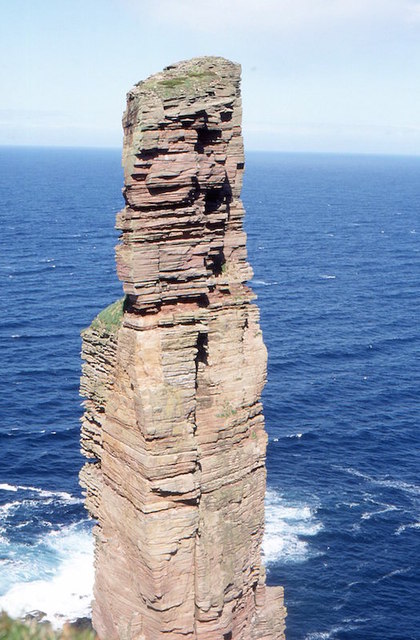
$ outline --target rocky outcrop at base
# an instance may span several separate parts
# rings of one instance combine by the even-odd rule
[[[93,623],[101,640],[283,640],[285,612],[281,587],[266,588],[261,552],[264,518],[266,436],[260,398],[266,375],[266,354],[252,292],[245,284],[253,274],[246,260],[246,237],[242,229],[243,207],[239,198],[244,164],[241,130],[240,67],[222,58],[201,58],[171,66],[134,87],[128,94],[124,125],[125,208],[116,218],[122,241],[117,250],[117,268],[126,297],[101,313],[83,334],[83,374],[81,388],[86,399],[81,441],[84,454],[92,460],[81,471],[81,483],[86,491],[86,507],[97,521]]]

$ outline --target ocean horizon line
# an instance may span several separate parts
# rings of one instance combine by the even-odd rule
[[[245,153],[260,154],[283,155],[306,156],[304,155],[316,156],[364,157],[399,158],[420,158],[420,151],[416,153],[375,152],[365,151],[358,151],[296,150],[274,149],[264,149],[248,148],[245,144]],[[0,143],[0,149],[16,149],[61,150],[89,150],[96,151],[100,150],[107,151],[122,151],[122,146],[106,145],[50,145],[28,144],[6,144]]]

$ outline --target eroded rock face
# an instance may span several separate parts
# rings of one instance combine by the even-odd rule
[[[241,130],[240,67],[222,58],[200,58],[174,65],[134,87],[128,94],[124,120],[125,209],[117,216],[122,241],[117,250],[117,270],[127,296],[100,314],[83,336],[82,394],[86,397],[81,439],[84,454],[93,460],[80,472],[88,510],[97,519],[93,623],[102,640],[263,640],[283,639],[285,614],[281,587],[266,588],[261,553],[264,519],[266,436],[260,398],[266,375],[266,354],[252,293],[245,283],[253,274],[246,260],[246,238],[242,228],[243,207],[239,198],[244,164]]]

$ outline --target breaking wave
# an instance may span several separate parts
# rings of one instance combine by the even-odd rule
[[[273,564],[277,562],[302,562],[316,554],[307,539],[315,536],[323,528],[321,522],[316,518],[316,508],[300,502],[290,502],[273,489],[268,489],[266,494],[265,507],[266,518],[263,551],[267,565]]]
[[[93,569],[93,540],[89,526],[85,522],[63,528],[50,533],[33,545],[9,545],[9,554],[8,571],[12,584],[0,597],[0,608],[15,618],[32,611],[39,611],[45,613],[45,619],[49,620],[55,628],[60,628],[65,621],[90,615],[94,574]]]

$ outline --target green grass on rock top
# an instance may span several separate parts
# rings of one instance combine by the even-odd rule
[[[180,94],[187,94],[194,93],[197,88],[208,85],[209,83],[217,78],[217,74],[209,70],[201,70],[198,68],[189,70],[182,74],[160,79],[153,77],[149,80],[144,81],[138,84],[145,88],[153,91],[164,98],[168,98]]]

